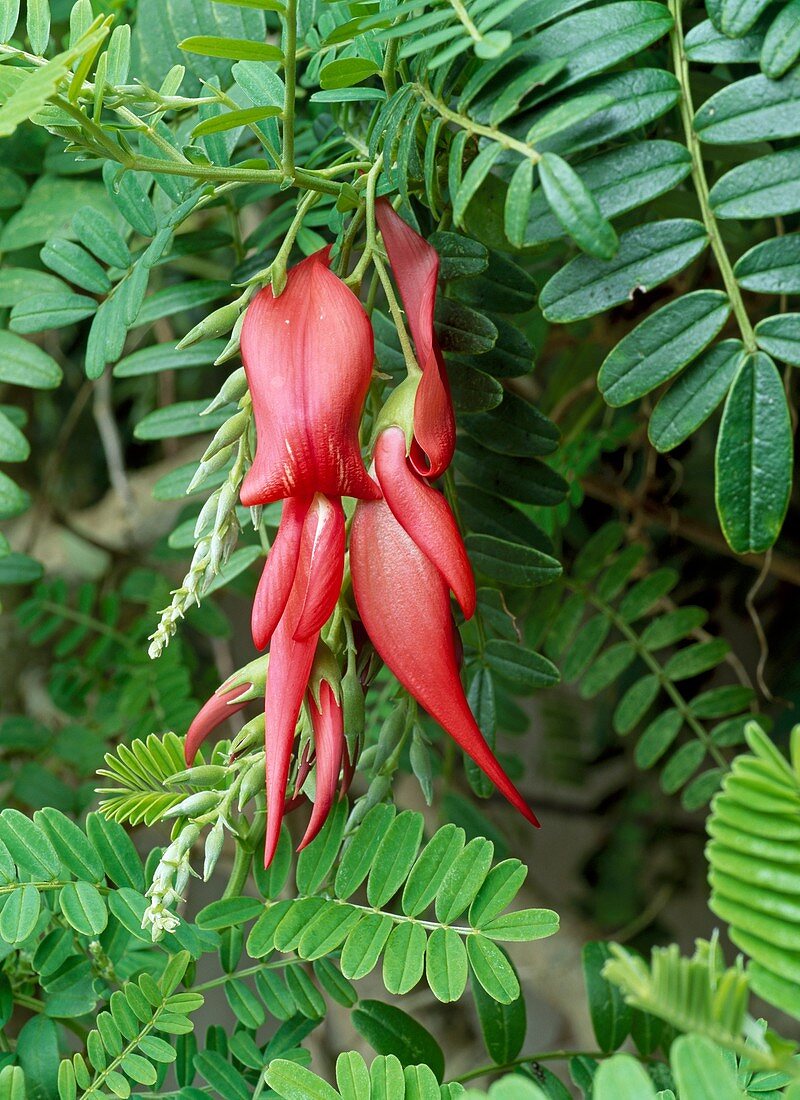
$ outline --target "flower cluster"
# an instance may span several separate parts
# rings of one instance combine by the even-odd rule
[[[250,623],[256,648],[270,650],[264,697],[267,816],[265,864],[274,856],[284,812],[302,801],[301,789],[314,768],[314,806],[300,848],[309,843],[321,828],[341,786],[345,789],[353,772],[353,738],[346,738],[348,680],[352,680],[353,629],[349,626],[348,669],[343,682],[339,655],[320,637],[332,618],[346,616],[350,583],[358,617],[373,649],[402,685],[452,737],[531,823],[537,822],[479,730],[466,699],[459,672],[460,646],[450,603],[451,591],[467,619],[475,612],[475,580],[458,527],[445,497],[430,483],[447,469],[455,450],[455,420],[444,361],[433,328],[439,256],[382,198],[376,205],[376,217],[408,323],[416,360],[374,420],[370,471],[363,461],[359,431],[373,372],[373,328],[358,298],[330,269],[329,248],[316,253],[290,270],[282,294],[264,287],[248,305],[241,334],[242,356],[252,399],[256,436],[255,458],[241,486],[241,504],[252,507],[283,500],[281,522],[256,591]],[[193,721],[185,744],[189,765],[207,734],[252,698],[251,685],[240,680],[222,686]],[[293,752],[299,734],[294,795],[286,798]],[[350,526],[348,571],[348,522],[342,498],[355,499]]]

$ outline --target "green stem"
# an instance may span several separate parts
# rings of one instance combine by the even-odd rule
[[[515,152],[528,159],[533,163],[537,163],[542,156],[535,147],[529,144],[518,140],[498,129],[478,123],[466,115],[461,114],[450,109],[427,88],[419,83],[415,83],[413,87],[416,93],[443,118],[447,121],[473,134],[487,138],[505,148]]]
[[[388,306],[397,331],[408,374],[412,376],[418,376],[421,372],[409,337],[406,329],[401,310],[385,265],[376,250],[372,255],[372,260],[387,299]]]
[[[222,898],[239,897],[249,877],[253,856],[253,848],[246,842],[236,842],[234,860],[228,882],[222,894]]]
[[[599,1060],[611,1057],[614,1052],[571,1050],[557,1050],[531,1053],[500,1065],[492,1064],[479,1067],[452,1079],[453,1082],[463,1083],[487,1075],[499,1074],[527,1064],[551,1061],[566,1060],[582,1057]],[[656,1060],[649,1057],[638,1056],[640,1061],[651,1062]]]
[[[396,93],[397,89],[397,58],[400,42],[399,36],[389,40],[384,57],[384,62],[381,74],[381,78],[388,97],[390,97]]]
[[[283,172],[286,178],[293,179],[295,174],[294,157],[294,142],[296,75],[297,29],[297,13],[296,0],[287,0],[285,18],[285,42],[284,57],[285,89],[282,132],[283,136],[282,163]]]
[[[461,0],[449,0],[459,20],[473,41],[477,43],[483,38],[469,15],[466,8]]]
[[[667,0],[674,22],[670,37],[674,69],[681,88],[680,113],[687,147],[690,153],[692,166],[692,178],[700,207],[703,222],[709,236],[711,246],[746,349],[751,353],[758,349],[752,324],[749,319],[739,286],[735,278],[731,262],[721,236],[717,221],[712,211],[709,196],[709,188],[703,161],[701,145],[693,125],[694,109],[690,81],[688,60],[685,53],[681,13],[682,5],[681,0]]]

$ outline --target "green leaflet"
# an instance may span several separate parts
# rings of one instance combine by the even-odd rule
[[[737,38],[747,33],[753,26],[767,7],[769,0],[720,0],[719,9],[719,26],[723,33],[733,38]]]
[[[666,452],[680,444],[708,419],[723,400],[738,369],[744,353],[744,347],[739,340],[727,340],[713,346],[695,360],[661,397],[650,418],[648,436],[658,451]]]
[[[568,164],[554,153],[545,153],[539,162],[539,175],[545,195],[554,214],[564,229],[587,254],[602,259],[610,259],[615,253],[619,243],[615,231],[602,215],[597,201],[581,178]]]
[[[689,61],[710,63],[755,62],[759,59],[764,39],[763,27],[756,26],[748,33],[740,37],[732,38],[717,29],[709,19],[691,28],[685,36],[685,51]]]
[[[753,247],[738,260],[734,268],[734,274],[741,285],[749,290],[771,294],[800,293],[800,233],[768,239]]]
[[[800,313],[787,313],[765,318],[756,325],[755,332],[757,343],[767,353],[784,362],[794,366],[800,366]]]
[[[777,538],[788,506],[793,446],[788,410],[782,383],[774,363],[766,353],[759,352],[746,358],[739,368],[726,402],[716,450],[716,491],[717,509],[724,534],[732,548],[739,553],[766,551]]]
[[[762,71],[771,79],[777,80],[784,76],[800,55],[800,0],[790,0],[775,17],[765,37],[760,59]]]
[[[704,142],[716,144],[737,144],[755,141],[767,141],[800,135],[800,72],[794,71],[780,81],[773,81],[763,75],[750,76],[724,87],[709,98],[697,111],[694,121],[696,131]]]
[[[788,149],[751,160],[726,172],[710,190],[710,202],[716,217],[745,219],[777,216],[794,212],[800,208],[800,150]]]
[[[687,150],[675,141],[652,140],[635,142],[592,157],[573,166],[575,171],[595,198],[604,218],[612,218],[646,203],[679,183],[690,172],[690,158]],[[564,229],[550,209],[542,192],[537,190],[532,197],[524,231],[523,243],[528,245],[555,239],[563,235]]]
[[[698,291],[682,297],[658,310],[643,321],[611,351],[600,369],[598,385],[606,400],[612,406],[622,406],[640,398],[676,374],[705,348],[722,328],[730,313],[730,304],[722,291]]]
[[[675,219],[634,228],[622,234],[619,248],[613,260],[603,261],[588,257],[577,257],[550,278],[540,294],[540,305],[547,320],[564,323],[596,315],[651,289],[683,269],[705,249],[707,240],[704,228],[699,222],[686,219]]]

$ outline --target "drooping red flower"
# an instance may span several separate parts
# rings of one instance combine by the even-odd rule
[[[266,687],[266,781],[268,814],[265,847],[265,865],[271,861],[279,836],[283,805],[297,723],[315,656],[320,630],[333,612],[340,594],[344,568],[345,520],[340,500],[331,500],[319,493],[306,503],[289,500],[285,504],[279,533],[264,572],[270,569],[269,561],[276,549],[280,552],[271,585],[260,584],[253,610],[253,637],[258,648],[270,643],[270,656]],[[277,606],[273,592],[286,597],[282,607]]]
[[[415,348],[417,360],[422,372],[414,401],[413,438],[409,458],[413,467],[420,475],[430,478],[438,477],[449,465],[455,451],[455,419],[445,363],[434,330],[434,313],[439,260],[436,250],[397,214],[387,199],[383,198],[376,203],[376,219],[384,241],[394,277],[402,300]]]
[[[333,804],[339,784],[345,750],[343,715],[341,704],[329,682],[323,679],[320,685],[318,702],[309,690],[308,701],[312,724],[316,767],[315,772],[315,798],[312,812],[307,829],[298,847],[298,851],[307,846],[317,835],[324,824]]]
[[[459,673],[455,630],[450,603],[451,588],[468,618],[475,608],[474,578],[455,522],[444,497],[414,474],[407,464],[404,434],[392,427],[382,433],[375,448],[375,471],[385,499],[358,503],[351,530],[350,560],[355,600],[362,621],[380,657],[404,687],[454,739],[508,799],[535,826],[537,820],[491,750],[470,711]]]
[[[230,717],[243,709],[250,700],[249,692],[252,685],[246,684],[225,690],[225,684],[215,692],[196,715],[189,727],[184,744],[184,753],[187,766],[191,766],[200,747],[209,735]],[[241,700],[241,695],[248,695],[247,699]]]
[[[271,287],[263,288],[248,306],[241,334],[241,352],[253,404],[257,441],[255,459],[243,482],[240,497],[246,507],[293,496],[309,499],[318,491],[331,497],[349,496],[373,498],[377,489],[367,474],[360,452],[358,430],[373,366],[373,333],[368,317],[355,295],[329,269],[329,247],[303,260],[289,271],[284,291],[276,298]]]

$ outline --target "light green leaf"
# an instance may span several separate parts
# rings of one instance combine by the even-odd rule
[[[21,944],[30,936],[34,929],[39,916],[41,901],[39,893],[33,884],[26,884],[13,891],[7,899],[0,915],[0,936],[7,943],[12,945]]]
[[[436,928],[431,932],[425,958],[426,978],[431,991],[440,1002],[449,1003],[457,1001],[464,992],[468,975],[467,954],[463,940],[453,928]]]
[[[594,1100],[656,1100],[656,1091],[643,1066],[631,1055],[619,1054],[607,1061],[601,1063],[594,1078],[592,1093]],[[686,1092],[687,1100],[694,1094]]]
[[[503,950],[484,935],[472,935],[467,938],[466,945],[470,965],[477,980],[488,995],[502,1004],[510,1005],[520,997],[520,986],[514,969]]]
[[[699,1035],[684,1035],[675,1040],[670,1050],[670,1061],[677,1086],[681,1096],[691,1097],[691,1100],[743,1100],[743,1094],[738,1086],[735,1073],[719,1048],[708,1039]]]
[[[245,39],[223,38],[212,36],[201,35],[188,37],[178,44],[179,48],[187,52],[209,57],[232,59],[238,61],[274,62],[283,60],[283,54],[279,47],[269,43],[252,41]]]
[[[83,935],[96,937],[102,933],[108,923],[108,913],[102,897],[96,888],[89,883],[79,881],[65,885],[59,895],[61,911],[68,922],[77,932]]]
[[[425,952],[427,941],[425,930],[421,925],[411,922],[404,922],[395,926],[386,944],[383,963],[383,982],[388,992],[397,995],[402,995],[411,991],[421,979],[425,964]]]
[[[275,106],[263,106],[230,111],[208,118],[201,122],[193,129],[192,134],[194,138],[227,131],[239,127],[246,126],[265,119],[279,116],[282,108]]]

